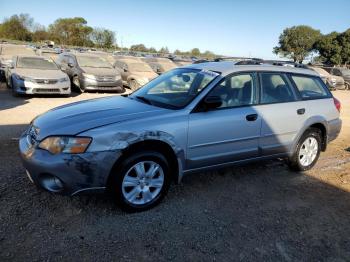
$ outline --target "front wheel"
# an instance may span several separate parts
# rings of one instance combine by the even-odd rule
[[[297,171],[305,171],[311,169],[316,163],[319,157],[321,150],[321,134],[319,130],[320,129],[310,128],[303,135],[300,139],[297,146],[296,150],[293,155],[289,160],[289,165],[292,170]]]
[[[157,152],[151,151],[144,151],[128,157],[117,167],[112,171],[111,178],[109,185],[109,191],[116,202],[123,210],[131,212],[143,211],[151,208],[158,204],[164,197],[168,191],[171,179],[170,171],[168,162],[164,156]]]

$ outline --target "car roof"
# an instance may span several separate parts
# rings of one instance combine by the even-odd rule
[[[232,73],[244,71],[264,71],[277,72],[292,73],[307,74],[305,75],[320,76],[314,71],[309,69],[299,68],[288,66],[279,66],[267,64],[257,65],[235,65],[236,62],[228,61],[221,62],[208,62],[188,65],[184,68],[191,68],[211,71],[218,72],[223,76],[225,76]]]

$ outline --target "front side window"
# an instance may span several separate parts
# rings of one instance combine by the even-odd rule
[[[280,74],[272,73],[261,73],[260,75],[261,91],[261,104],[278,103],[294,101],[295,99],[293,92],[291,88],[288,84],[284,77]]]
[[[203,89],[219,75],[214,72],[195,69],[178,68],[165,73],[153,80],[137,91],[132,94],[131,97],[153,105],[168,108],[177,109],[182,108],[189,104]]]
[[[321,98],[329,97],[329,92],[327,92],[326,88],[323,83],[322,80],[316,77],[304,76],[292,75],[292,77],[291,77],[300,93],[302,98],[304,99],[308,99]]]
[[[253,75],[249,73],[244,73],[246,74],[241,74],[227,77],[210,92],[208,96],[217,96],[221,98],[222,102],[221,108],[225,108],[242,106],[251,105],[255,103],[256,99],[255,84]]]

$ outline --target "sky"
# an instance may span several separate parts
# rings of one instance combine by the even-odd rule
[[[172,51],[179,49],[184,51],[197,47],[202,51],[209,50],[221,55],[259,57],[266,59],[273,59],[277,57],[272,53],[273,47],[277,45],[279,36],[284,28],[296,25],[309,25],[325,34],[334,31],[342,32],[350,27],[350,0],[288,0],[225,0],[219,1],[209,0],[131,0],[127,1],[111,0],[88,1],[74,0],[47,1],[25,0],[0,0],[0,21],[14,14],[25,13],[30,14],[36,22],[46,26],[54,22],[57,18],[76,17],[84,17],[91,27],[104,27],[116,32],[118,45],[129,46],[135,44],[143,43],[148,47],[160,48],[166,46]]]

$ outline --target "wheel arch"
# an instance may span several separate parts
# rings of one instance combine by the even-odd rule
[[[162,154],[168,160],[170,167],[172,171],[172,180],[177,183],[181,181],[182,175],[182,161],[180,157],[179,158],[179,153],[176,153],[173,147],[168,143],[162,140],[156,139],[148,139],[140,141],[131,144],[127,147],[121,150],[121,156],[117,159],[112,168],[107,180],[107,184],[109,184],[112,174],[125,159],[136,152],[140,152],[142,150],[146,151],[148,150],[155,151]]]

